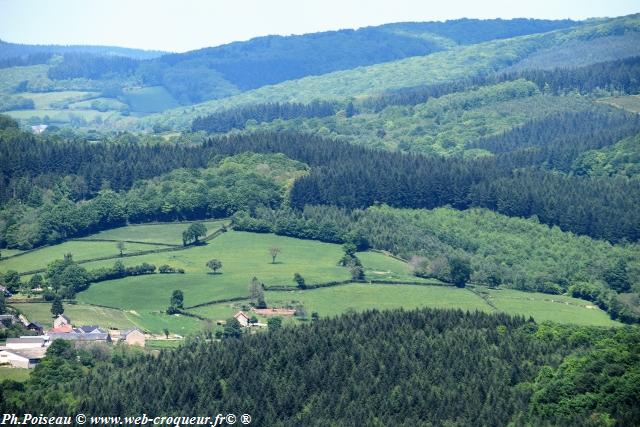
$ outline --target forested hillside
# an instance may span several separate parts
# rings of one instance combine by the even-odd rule
[[[456,311],[410,311],[366,312],[238,338],[229,337],[222,343],[194,342],[182,348],[153,357],[119,352],[96,357],[80,349],[81,357],[64,345],[51,346],[50,355],[23,387],[9,381],[1,389],[0,409],[4,411],[37,412],[46,414],[82,412],[88,415],[191,414],[216,414],[221,406],[231,413],[249,413],[256,425],[282,426],[294,424],[323,425],[329,422],[344,425],[383,425],[392,417],[395,425],[435,424],[468,425],[496,425],[561,422],[565,425],[580,425],[587,418],[633,425],[640,419],[633,403],[639,387],[636,381],[638,330],[617,331],[537,325],[523,318]],[[612,351],[619,350],[621,355],[614,363],[600,348],[605,341]],[[589,396],[603,396],[612,385],[619,391],[605,399],[591,400]],[[580,388],[578,378],[584,378],[584,386]],[[589,374],[597,381],[586,381]]]
[[[410,58],[343,71],[339,71],[316,77],[307,77],[253,90],[225,99],[202,103],[189,110],[179,109],[169,111],[158,117],[150,117],[142,123],[146,126],[167,126],[185,128],[189,126],[189,122],[198,116],[229,108],[251,103],[278,102],[309,102],[316,99],[331,100],[376,95],[382,92],[408,87],[441,83],[507,70],[510,66],[519,62],[538,51],[555,47],[559,48],[575,41],[583,41],[583,55],[589,61],[578,64],[566,61],[552,61],[551,68],[574,65],[583,65],[640,55],[638,48],[638,15],[624,17],[584,24],[575,29],[571,28],[545,33],[484,42],[469,46],[465,45],[424,56]],[[616,42],[620,47],[617,55],[597,44],[597,40],[612,35],[618,36]]]

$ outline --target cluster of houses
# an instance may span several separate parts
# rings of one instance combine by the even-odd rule
[[[78,345],[85,343],[115,343],[120,342],[130,345],[135,345],[144,347],[146,339],[144,334],[138,329],[133,329],[121,331],[117,330],[108,331],[96,326],[84,326],[74,327],[67,316],[59,315],[54,321],[53,328],[42,335],[32,336],[22,336],[18,338],[8,338],[5,345],[0,347],[0,365],[7,364],[19,368],[33,368],[45,356],[47,347],[57,339],[72,341]],[[26,320],[20,319],[23,325]]]

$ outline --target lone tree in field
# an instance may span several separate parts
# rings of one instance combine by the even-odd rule
[[[64,313],[64,308],[62,302],[59,298],[55,298],[52,304],[51,311],[51,312],[55,318],[56,317]]]
[[[217,259],[210,259],[206,264],[207,267],[212,270],[215,275],[217,271],[217,270],[221,268],[222,266],[222,262]]]
[[[454,256],[449,259],[449,264],[451,280],[455,285],[456,287],[463,288],[469,280],[471,276],[472,270],[469,260],[465,258]]]
[[[301,289],[306,289],[306,285],[305,280],[300,274],[296,272],[294,275],[294,280],[296,283],[298,288]]]
[[[119,250],[120,256],[123,256],[123,253],[125,249],[125,242],[121,241],[118,241],[116,244],[117,249]]]
[[[197,222],[192,224],[184,231],[182,236],[183,238],[183,245],[185,246],[191,242],[195,244],[199,244],[199,237],[206,236],[207,230],[206,226],[203,223]]]
[[[164,327],[163,332],[167,340],[169,337],[169,331],[166,327],[165,329]]]
[[[170,304],[167,310],[167,314],[174,314],[179,312],[183,308],[184,295],[181,290],[174,290],[170,299]]]
[[[281,253],[281,249],[278,247],[271,247],[269,250],[269,252],[272,258],[272,264],[275,264],[276,260],[276,257]]]

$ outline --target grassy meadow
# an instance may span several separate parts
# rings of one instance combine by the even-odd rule
[[[57,259],[62,259],[66,253],[71,253],[75,261],[81,261],[99,257],[112,256],[116,257],[120,253],[114,242],[68,241],[57,245],[44,247],[19,256],[0,260],[0,271],[5,272],[9,270],[15,270],[19,272],[25,272],[45,268],[51,262]],[[126,243],[124,253],[127,254],[156,249],[165,247],[146,244]],[[115,260],[108,260],[107,264],[112,265]]]
[[[168,223],[166,224],[137,224],[103,231],[87,237],[91,239],[105,239],[118,241],[120,240],[179,245],[182,245],[182,233],[189,225],[189,223]],[[207,234],[211,234],[230,221],[218,220],[216,221],[201,221],[207,228]]]
[[[217,320],[227,319],[239,310],[249,310],[249,283],[254,276],[267,286],[265,298],[269,307],[304,307],[308,317],[315,311],[321,316],[335,316],[346,312],[379,309],[432,307],[437,308],[458,308],[466,310],[499,311],[533,317],[539,321],[605,326],[617,325],[603,311],[587,302],[574,298],[509,290],[492,290],[482,287],[463,289],[447,286],[438,286],[439,281],[415,278],[404,261],[379,252],[362,252],[358,254],[368,281],[382,280],[413,283],[402,285],[357,283],[300,291],[292,278],[295,272],[300,273],[309,285],[348,280],[350,276],[348,269],[337,265],[343,253],[340,245],[267,234],[229,231],[204,244],[182,250],[121,258],[125,265],[136,265],[144,262],[184,269],[185,274],[153,274],[96,283],[77,295],[77,304],[65,303],[65,312],[75,324],[98,324],[104,327],[122,329],[136,327],[161,335],[166,327],[172,334],[186,335],[209,327]],[[116,242],[70,241],[17,257],[0,261],[0,268],[22,271],[45,267],[48,262],[70,251],[79,260],[108,255],[117,255]],[[110,230],[89,237],[118,241],[126,239],[152,243],[179,244],[186,223],[137,225]],[[51,327],[50,303],[15,303],[16,307],[31,320]],[[200,318],[181,315],[166,315],[166,311],[173,290],[183,290],[186,311]],[[212,274],[205,263],[214,257],[222,262],[222,267],[217,274]],[[81,264],[89,270],[113,264],[114,259]],[[153,244],[126,243],[127,251],[153,249]],[[211,221],[206,224],[210,233],[219,228],[225,221]],[[273,264],[269,251],[273,247],[279,247],[281,252]],[[268,290],[269,286],[286,286],[292,290]]]
[[[551,321],[561,323],[571,323],[580,325],[603,326],[614,326],[620,324],[613,320],[602,310],[588,301],[560,295],[553,295],[540,293],[524,292],[508,289],[493,290],[486,289],[482,291],[488,297],[488,301],[495,306],[497,310],[512,314],[531,316],[537,321]]]
[[[0,366],[0,383],[5,380],[11,380],[19,382],[23,382],[28,380],[31,371],[27,369],[15,368],[3,366]]]
[[[125,266],[139,264],[145,262],[157,265],[168,264],[177,268],[183,268],[186,272],[185,277],[195,274],[210,276],[218,283],[224,284],[240,282],[247,286],[251,278],[255,276],[267,285],[294,285],[293,276],[295,272],[301,273],[308,283],[323,283],[335,280],[344,280],[349,278],[348,269],[336,265],[343,254],[339,245],[266,234],[229,231],[201,246],[196,246],[185,250],[130,257],[123,259]],[[206,266],[206,262],[214,258],[220,260],[223,265],[216,275],[209,275],[210,271]],[[111,260],[84,264],[85,268],[90,269],[112,264]],[[279,247],[281,251],[273,265],[269,252],[270,247]]]

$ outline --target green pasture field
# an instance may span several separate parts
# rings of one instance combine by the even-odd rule
[[[70,102],[82,100],[93,96],[97,96],[98,92],[72,91],[57,91],[53,92],[33,93],[21,93],[20,96],[34,100],[35,108],[36,110],[55,109],[54,103],[66,101]]]
[[[0,383],[5,380],[11,380],[19,382],[23,382],[28,380],[31,370],[25,369],[0,366]]]
[[[422,283],[432,283],[436,284],[441,283],[435,279],[425,279],[414,276],[410,271],[408,264],[400,260],[382,253],[371,251],[357,253],[358,257],[361,261],[365,270],[365,274],[366,280],[377,281],[375,280],[396,281]]]
[[[26,80],[31,81],[38,81],[36,80],[49,81],[47,73],[49,66],[45,64],[39,64],[41,65],[23,66],[0,69],[0,92],[11,92],[17,85]]]
[[[24,252],[24,251],[16,249],[9,249],[3,248],[5,249],[0,249],[0,256],[1,254],[0,260],[4,259],[5,258],[19,254]]]
[[[150,349],[166,349],[177,348],[182,344],[182,340],[147,340],[145,344],[145,348]]]
[[[313,311],[322,316],[335,316],[351,311],[361,311],[369,309],[376,309],[380,310],[398,308],[410,309],[423,307],[444,308],[459,308],[465,310],[500,311],[514,315],[531,316],[538,322],[551,321],[559,323],[595,326],[620,326],[618,322],[611,320],[605,312],[583,300],[562,296],[511,290],[490,290],[486,288],[462,289],[446,286],[360,284],[350,284],[311,290],[274,291],[265,293],[265,300],[270,307],[294,307],[301,303],[309,317]],[[213,321],[227,319],[238,311],[247,309],[248,300],[221,303],[190,309],[189,312]],[[477,294],[484,294],[486,301]]]
[[[127,104],[126,104],[113,98],[98,97],[100,98],[91,99],[74,102],[69,104],[68,108],[71,110],[90,110],[95,109],[92,104],[95,102],[98,102],[108,110],[111,111],[121,111],[128,108]]]
[[[186,272],[182,280],[176,275],[171,276],[181,281],[195,273],[202,275],[197,281],[202,282],[204,277],[210,277],[211,283],[216,283],[223,287],[230,285],[247,287],[254,276],[267,285],[285,285],[296,286],[292,276],[298,271],[310,284],[349,279],[350,275],[346,268],[338,266],[338,262],[343,255],[343,251],[339,245],[274,235],[233,231],[229,231],[201,246],[195,246],[185,250],[123,258],[124,266],[140,264],[144,262],[160,265],[167,264],[177,268],[183,268]],[[207,260],[220,259],[223,265],[216,275],[211,275],[206,265]],[[84,264],[85,268],[90,269],[113,264],[107,260]],[[273,265],[269,252],[270,247],[279,247],[281,251]],[[218,292],[214,292],[209,300],[215,299]]]
[[[602,310],[590,302],[583,300],[559,295],[525,292],[508,289],[495,290],[483,289],[489,300],[498,310],[511,314],[516,314],[533,317],[537,321],[551,321],[559,323],[569,323],[594,326],[615,326],[620,324],[612,319]]]
[[[169,224],[150,224],[132,225],[103,231],[87,237],[89,239],[98,239],[121,240],[136,241],[152,243],[173,244],[178,245],[182,245],[182,232],[188,228],[189,223],[181,223],[177,222]],[[207,234],[213,233],[229,222],[224,220],[215,220],[213,221],[201,221],[207,228]]]
[[[466,310],[472,310],[493,311],[480,297],[467,290],[448,286],[410,285],[391,285],[354,283],[350,284],[310,290],[274,291],[265,292],[265,299],[269,307],[293,307],[298,304],[303,304],[308,317],[313,312],[317,312],[321,316],[335,316],[350,311],[361,311],[369,309],[376,309],[381,310],[399,308],[411,309],[423,307],[446,308],[458,308]],[[190,309],[189,312],[214,320],[230,318],[240,307],[241,303],[222,303]]]
[[[0,260],[0,272],[5,272],[9,270],[15,270],[19,272],[25,272],[45,268],[51,262],[57,259],[62,259],[66,253],[72,253],[74,260],[79,261],[106,256],[119,256],[119,251],[116,246],[116,242],[68,241],[60,244],[41,248],[20,256]],[[147,244],[126,243],[124,254],[156,249],[165,247]],[[106,265],[113,265],[114,259],[105,261]]]

